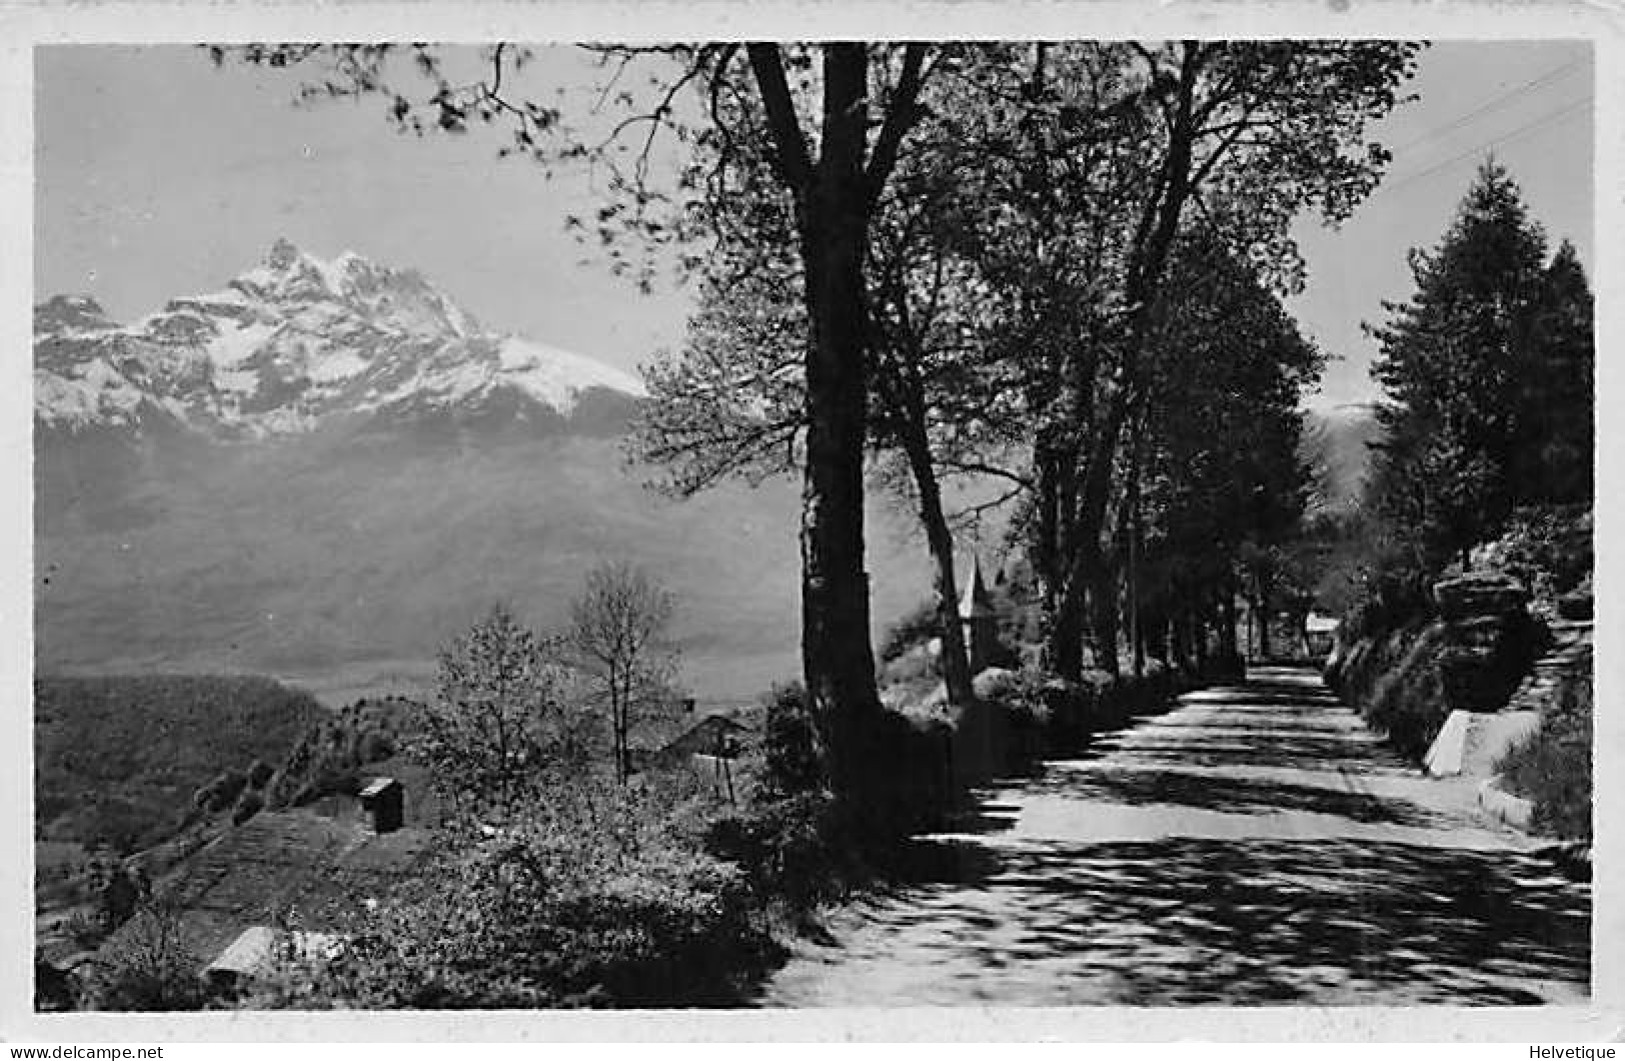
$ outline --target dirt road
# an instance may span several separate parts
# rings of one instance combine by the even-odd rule
[[[1081,759],[1049,763],[1040,776],[988,791],[962,832],[925,838],[931,867],[918,882],[844,910],[831,920],[832,939],[804,946],[766,988],[761,1003],[770,1006],[1314,1004],[1529,1004],[1583,1001],[1588,978],[1590,888],[1561,877],[1527,838],[1479,825],[1448,783],[1424,778],[1387,749],[1307,671],[1261,670],[1245,683],[1187,694],[1174,711],[1096,740]]]

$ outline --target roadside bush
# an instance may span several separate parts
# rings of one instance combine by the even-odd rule
[[[798,682],[774,685],[764,699],[765,713],[763,735],[764,770],[761,783],[769,795],[794,795],[822,790],[826,783],[824,767],[819,753],[816,721],[806,700],[805,690]]]
[[[467,834],[434,872],[357,924],[345,954],[315,975],[308,991],[284,993],[306,1005],[355,1005],[388,1008],[504,1008],[728,1004],[737,1000],[739,981],[770,962],[774,951],[754,918],[748,886],[736,867],[689,846],[673,831],[671,809],[635,784],[626,788],[586,785],[578,793],[561,793],[485,835]]]
[[[258,791],[264,789],[274,774],[274,768],[262,760],[255,760],[246,771],[246,783],[248,788]]]
[[[1568,677],[1560,684],[1552,709],[1542,717],[1539,731],[1511,747],[1496,767],[1511,791],[1534,802],[1531,826],[1537,831],[1563,839],[1589,841],[1592,837],[1593,683],[1590,673]]]
[[[193,802],[196,807],[210,813],[215,813],[231,806],[248,784],[248,777],[239,770],[229,769],[222,772],[194,794]]]
[[[1090,669],[1084,671],[1076,683],[1052,677],[1041,682],[1040,693],[1049,722],[1049,744],[1052,750],[1067,751],[1080,747],[1090,734],[1117,726],[1127,714],[1122,697],[1118,695],[1118,681],[1107,671]]]
[[[975,676],[973,688],[978,699],[1002,703],[1012,709],[1028,710],[1036,698],[1032,684],[1034,672],[1000,668],[990,668]]]
[[[916,606],[885,630],[881,641],[879,655],[881,664],[889,663],[906,654],[910,649],[926,644],[941,634],[935,602],[925,601]]]
[[[1533,662],[1541,644],[1537,636],[1542,629],[1528,620],[1515,625],[1487,657],[1482,653],[1452,644],[1451,633],[1442,622],[1415,622],[1383,635],[1343,643],[1324,672],[1329,685],[1345,703],[1358,710],[1373,728],[1383,733],[1399,752],[1420,761],[1445,722],[1452,702],[1482,703],[1481,711],[1505,702]]]
[[[1398,663],[1422,629],[1422,624],[1414,622],[1405,627],[1382,634],[1350,639],[1337,647],[1324,673],[1328,685],[1349,705],[1360,708],[1369,702],[1379,679]]]
[[[241,824],[254,816],[264,807],[264,797],[257,791],[249,790],[242,793],[233,808],[232,815],[233,824]]]
[[[1134,692],[1138,709],[1153,710],[1167,706],[1180,691],[1177,673],[1162,660],[1151,658],[1145,661],[1142,676],[1135,684]]]
[[[79,993],[74,978],[69,974],[57,968],[36,944],[34,960],[34,1007],[37,1012],[64,1012],[76,1008]]]
[[[753,801],[744,809],[715,820],[706,837],[707,852],[738,866],[747,884],[764,905],[782,904],[797,912],[844,896],[866,876],[866,868],[850,844],[841,843],[833,799],[827,792],[810,791]]]
[[[1548,505],[1520,508],[1514,512],[1501,536],[1476,550],[1475,562],[1513,576],[1530,589],[1536,601],[1551,600],[1578,587],[1592,573],[1594,564],[1593,521],[1589,505]]]
[[[1220,652],[1209,658],[1203,676],[1206,680],[1227,682],[1239,680],[1245,677],[1246,669],[1245,662],[1239,654]]]
[[[1094,734],[1123,726],[1136,715],[1162,712],[1185,687],[1178,673],[1159,660],[1147,659],[1140,679],[1129,677],[1116,678],[1102,670],[1085,670],[1080,682],[1068,682],[1036,670],[990,670],[978,676],[976,688],[979,698],[999,709],[1007,735],[1005,768],[1019,769],[1048,754],[1064,754],[1078,749]]]
[[[1441,657],[1448,649],[1446,629],[1440,624],[1432,624],[1409,634],[1390,635],[1385,651],[1372,653],[1364,665],[1374,673],[1361,676],[1361,684],[1368,684],[1369,698],[1358,704],[1369,724],[1384,733],[1397,750],[1413,759],[1421,760],[1447,717],[1449,710],[1439,665]],[[1389,659],[1396,659],[1392,666],[1378,666]]]
[[[102,949],[101,956],[88,977],[85,1000],[91,1009],[127,1011],[174,1011],[199,1009],[204,1003],[204,990],[196,972],[196,961],[182,943],[178,913],[160,904],[147,904]]]
[[[868,761],[885,765],[885,771],[867,805],[841,808],[847,818],[856,818],[843,825],[859,843],[876,843],[883,849],[914,832],[940,827],[955,805],[959,794],[953,774],[955,727],[941,720],[915,720],[891,711],[883,711],[875,735],[877,746]]]
[[[368,731],[359,736],[356,743],[355,759],[358,763],[364,765],[390,759],[397,751],[396,743],[389,734],[376,731]]]
[[[878,680],[882,687],[901,685],[919,689],[929,689],[934,686],[940,687],[942,679],[941,665],[938,656],[931,652],[929,643],[921,643],[907,649],[882,664],[879,669]]]
[[[1045,754],[1052,720],[1044,692],[1045,679],[1036,671],[990,667],[976,676],[973,686],[976,702],[960,714],[951,733],[951,766],[955,785],[972,786],[996,776],[1030,770]]]
[[[98,928],[104,936],[109,935],[131,919],[150,894],[150,883],[144,872],[127,864],[123,859],[109,856],[104,853],[92,859],[86,870],[87,892],[94,904]]]
[[[910,833],[942,824],[953,805],[957,791],[951,765],[960,734],[944,723],[914,721],[890,710],[882,713],[868,755],[889,768],[859,803],[839,800],[829,788],[816,724],[800,685],[777,686],[766,700],[762,765],[742,807],[716,820],[706,835],[706,851],[737,866],[760,904],[797,912],[841,896],[873,876],[875,867],[888,860],[894,847]]]
[[[63,932],[75,945],[85,950],[93,950],[105,939],[106,931],[101,921],[82,910],[75,910],[66,920],[63,925]]]
[[[713,821],[705,837],[705,849],[710,853],[737,866],[762,905],[784,904],[799,911],[843,895],[867,873],[855,846],[844,834],[819,747],[818,726],[799,683],[776,685],[764,698],[762,765],[742,807]]]
[[[1434,604],[1429,587],[1438,574],[1420,567],[1413,551],[1383,537],[1373,544],[1376,550],[1365,570],[1363,584],[1352,607],[1341,618],[1340,633],[1352,642],[1380,638],[1429,618],[1434,614]]]

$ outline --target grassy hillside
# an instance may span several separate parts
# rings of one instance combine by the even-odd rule
[[[194,792],[225,770],[244,771],[257,760],[268,765],[280,764],[298,737],[327,712],[308,695],[265,678],[230,677],[128,676],[95,678],[37,678],[35,683],[36,835],[49,841],[107,844],[123,852],[143,848],[169,835],[192,805]]]
[[[586,569],[601,558],[626,557],[642,563],[668,583],[680,599],[675,631],[684,651],[684,677],[702,697],[745,697],[796,671],[799,604],[796,484],[777,481],[756,491],[730,487],[687,503],[667,502],[644,489],[611,439],[557,439],[479,445],[458,441],[328,437],[272,446],[184,452],[167,462],[148,458],[107,497],[97,457],[46,448],[38,467],[36,650],[41,671],[202,670],[290,675],[338,690],[342,700],[366,693],[411,692],[410,681],[368,685],[372,678],[426,675],[438,647],[501,599],[534,628],[562,625]],[[905,533],[907,519],[881,515],[870,536],[877,628],[905,610],[929,588],[923,547]]]

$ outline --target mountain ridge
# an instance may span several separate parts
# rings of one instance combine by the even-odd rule
[[[335,421],[472,415],[494,405],[551,430],[565,429],[585,397],[596,394],[594,416],[604,416],[606,399],[624,416],[646,393],[638,378],[594,359],[511,334],[488,330],[415,270],[380,265],[348,250],[328,262],[279,239],[261,260],[216,291],[172,298],[160,309],[121,326],[89,295],[56,295],[35,306],[35,419],[45,431],[120,430],[133,433],[179,429],[220,441],[241,441],[308,432]]]
[[[1371,468],[1374,447],[1381,439],[1382,431],[1374,403],[1349,403],[1306,412],[1300,454],[1311,469],[1314,481],[1312,508],[1325,512],[1349,511],[1360,504]]]

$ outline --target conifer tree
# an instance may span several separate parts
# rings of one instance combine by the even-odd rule
[[[1496,533],[1516,504],[1583,495],[1590,478],[1590,378],[1589,295],[1572,248],[1547,265],[1545,233],[1529,217],[1519,190],[1505,168],[1488,159],[1480,168],[1448,231],[1434,250],[1411,252],[1416,292],[1405,304],[1385,303],[1390,322],[1372,330],[1381,351],[1372,373],[1388,395],[1378,414],[1386,436],[1379,449],[1373,485],[1375,503],[1409,547],[1416,590],[1451,560]]]
[[[1522,461],[1514,468],[1519,503],[1589,503],[1593,496],[1594,384],[1593,298],[1574,245],[1564,240],[1546,270],[1534,327],[1534,364],[1528,374],[1527,443],[1519,449]]]

